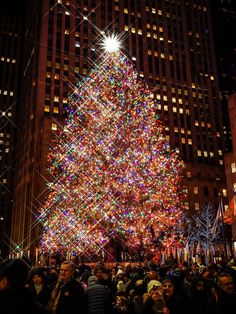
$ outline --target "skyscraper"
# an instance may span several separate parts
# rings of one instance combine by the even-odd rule
[[[16,135],[18,131],[18,126],[17,117],[20,99],[20,91],[18,83],[21,73],[21,53],[24,41],[22,39],[23,20],[24,10],[24,1],[22,1],[20,5],[13,6],[8,3],[1,4],[0,17],[0,97],[0,256],[5,254],[8,249],[10,230],[10,219],[12,210],[14,187],[14,182],[16,154]]]
[[[187,167],[183,184],[187,193],[186,210],[200,210],[205,201],[217,207],[219,193],[226,197],[223,157],[224,149],[223,129],[218,83],[209,4],[207,0],[191,0],[187,1],[159,0],[142,1],[106,0],[99,1],[91,0],[73,0],[69,1],[59,0],[42,0],[40,6],[30,0],[28,7],[28,19],[26,25],[25,39],[28,43],[24,57],[23,77],[22,82],[21,113],[18,143],[16,184],[11,236],[18,251],[25,250],[31,245],[37,246],[37,240],[40,233],[40,227],[35,219],[35,214],[47,195],[46,181],[50,179],[46,171],[46,158],[51,140],[56,134],[56,130],[62,129],[69,95],[78,81],[89,72],[101,51],[98,46],[104,34],[116,33],[123,39],[124,51],[134,63],[138,70],[140,77],[146,80],[157,102],[157,112],[164,124],[166,136],[172,148],[177,148]]]

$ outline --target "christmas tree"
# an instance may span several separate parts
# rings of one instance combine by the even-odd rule
[[[178,245],[181,240],[180,223],[183,207],[183,193],[180,187],[180,182],[184,165],[175,151],[171,151],[165,138],[163,126],[156,113],[156,104],[145,82],[141,80],[132,63],[120,50],[105,52],[99,63],[84,80],[78,83],[69,99],[69,111],[66,123],[56,142],[51,148],[49,156],[49,170],[53,180],[49,185],[50,192],[45,204],[41,210],[40,218],[42,222],[43,229],[41,244],[44,251],[78,254],[93,256],[108,247],[112,239],[116,239],[123,248],[127,247],[132,250],[143,250],[147,252],[154,252],[156,248],[168,247]]]

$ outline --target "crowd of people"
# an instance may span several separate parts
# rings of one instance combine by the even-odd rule
[[[149,314],[226,314],[235,313],[236,305],[236,293],[235,289],[236,279],[236,265],[234,259],[227,263],[203,265],[194,263],[190,266],[186,263],[180,265],[174,262],[159,265],[154,263],[132,265],[128,263],[124,264],[116,263],[111,269],[101,262],[93,266],[83,263],[76,265],[71,261],[65,260],[57,267],[29,267],[24,259],[15,259],[2,262],[0,266],[0,314],[7,314],[19,313],[30,314]]]

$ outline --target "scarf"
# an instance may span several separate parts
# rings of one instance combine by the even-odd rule
[[[56,285],[51,294],[51,296],[48,303],[48,308],[50,312],[50,313],[55,314],[56,312],[57,307],[59,299],[61,294],[61,290],[63,287],[65,283],[61,281],[58,281]]]

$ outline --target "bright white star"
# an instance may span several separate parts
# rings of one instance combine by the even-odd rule
[[[108,52],[114,52],[118,51],[121,47],[121,43],[116,35],[112,34],[111,36],[104,37],[102,44],[103,49],[104,49]]]

